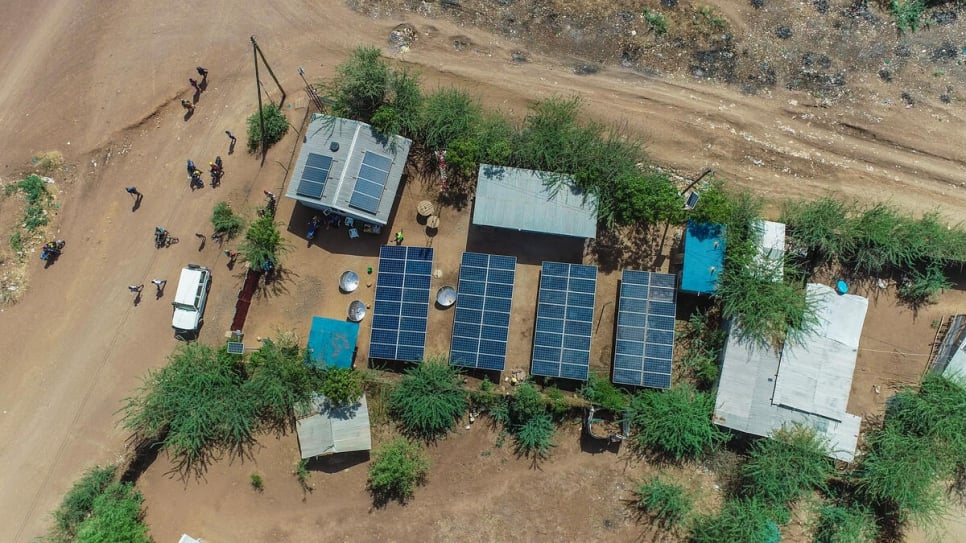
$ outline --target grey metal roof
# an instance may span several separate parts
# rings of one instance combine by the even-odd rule
[[[529,170],[481,164],[479,170],[472,224],[533,232],[588,238],[596,238],[597,218],[597,198],[593,195],[579,191],[570,176]]]
[[[331,209],[341,214],[374,224],[387,224],[412,142],[400,135],[387,139],[362,122],[319,114],[315,114],[307,127],[301,148],[290,178],[285,195],[309,207],[321,210]],[[351,200],[366,152],[374,153],[391,161],[385,185],[377,210],[373,213],[349,205]],[[328,174],[320,199],[297,194],[310,153],[331,158]],[[333,143],[338,144],[337,150],[333,150]]]
[[[315,395],[310,411],[298,414],[296,426],[301,456],[303,459],[317,456],[354,451],[366,451],[371,449],[370,423],[367,402],[364,394],[357,403],[345,407],[335,408],[323,395]]]
[[[855,453],[862,418],[846,412],[857,354],[858,344],[868,305],[866,298],[854,295],[839,295],[829,286],[809,283],[806,294],[816,300],[820,324],[816,332],[798,344],[787,345],[780,354],[769,347],[755,344],[741,338],[740,330],[733,327],[722,355],[722,369],[719,383],[714,417],[717,424],[753,435],[768,436],[783,426],[797,423],[814,428],[830,442],[831,456],[851,463]]]

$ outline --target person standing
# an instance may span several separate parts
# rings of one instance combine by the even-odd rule
[[[193,176],[194,173],[197,169],[195,165],[191,159],[187,160],[187,171],[189,176]]]
[[[135,186],[130,186],[125,188],[126,192],[133,196],[133,197],[138,198],[142,196],[142,195],[137,189]]]
[[[230,138],[232,146],[236,143],[237,139],[229,130],[225,130],[226,136]]]
[[[186,109],[189,112],[193,112],[194,108],[194,106],[192,102],[186,99],[182,99],[181,104],[185,110]]]
[[[395,234],[395,241],[397,245],[401,245],[403,241],[404,237],[402,231],[400,231]]]
[[[141,285],[131,285],[128,287],[130,292],[140,294],[143,289],[144,285],[140,284]]]
[[[196,69],[197,73],[202,77],[202,80],[206,80],[208,75],[208,70],[200,66],[197,66]]]
[[[162,279],[154,279],[150,282],[156,286],[157,290],[156,296],[158,298],[162,297],[165,285],[166,285],[166,280]]]
[[[194,89],[196,93],[200,93],[201,89],[198,83],[198,81],[192,78],[189,78],[189,82]]]

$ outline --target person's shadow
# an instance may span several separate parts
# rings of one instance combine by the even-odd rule
[[[234,152],[236,141],[235,139],[232,139],[229,147],[228,154],[231,155],[234,153]]]
[[[140,290],[139,289],[136,294],[133,302],[134,306],[138,306],[140,303],[142,299],[142,294]]]
[[[183,119],[184,121],[188,121],[192,116],[195,110],[191,109],[190,109],[185,112]]]
[[[143,196],[142,194],[138,194],[135,199],[134,203],[132,207],[132,212],[134,212],[138,210],[141,204]]]
[[[166,285],[166,281],[159,286],[157,286],[156,291],[156,300],[158,300],[162,298],[164,294],[164,292]]]

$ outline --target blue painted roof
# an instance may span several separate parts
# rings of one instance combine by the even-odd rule
[[[357,323],[314,316],[308,339],[309,360],[319,367],[332,366],[342,368],[348,368],[352,367],[353,356],[356,346],[359,327]]]
[[[713,294],[716,290],[718,278],[723,270],[725,247],[725,226],[720,224],[700,223],[689,221],[686,230],[684,253],[684,261],[682,273],[681,290],[700,294]]]

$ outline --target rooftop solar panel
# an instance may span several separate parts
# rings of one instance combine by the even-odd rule
[[[583,381],[588,378],[591,340],[593,333],[593,323],[597,270],[595,266],[549,262],[543,262],[538,299],[531,372],[536,375],[564,378]]]
[[[462,256],[450,357],[451,365],[498,371],[503,371],[505,365],[516,258],[512,257],[466,252]]]
[[[392,161],[388,158],[366,150],[349,203],[350,206],[373,214],[377,213],[385,187]]]
[[[383,246],[380,251],[373,312],[369,357],[376,359],[407,361],[420,361],[424,354],[429,302],[433,254],[433,248],[397,246]]]
[[[296,192],[299,195],[312,198],[321,199],[322,194],[332,163],[332,157],[311,153],[308,154],[301,178],[298,186]]]
[[[674,318],[676,307],[676,279],[674,275],[630,270],[625,270],[622,275],[618,306],[617,333],[615,340],[613,382],[620,384],[658,388],[669,388],[671,383],[674,334]]]

